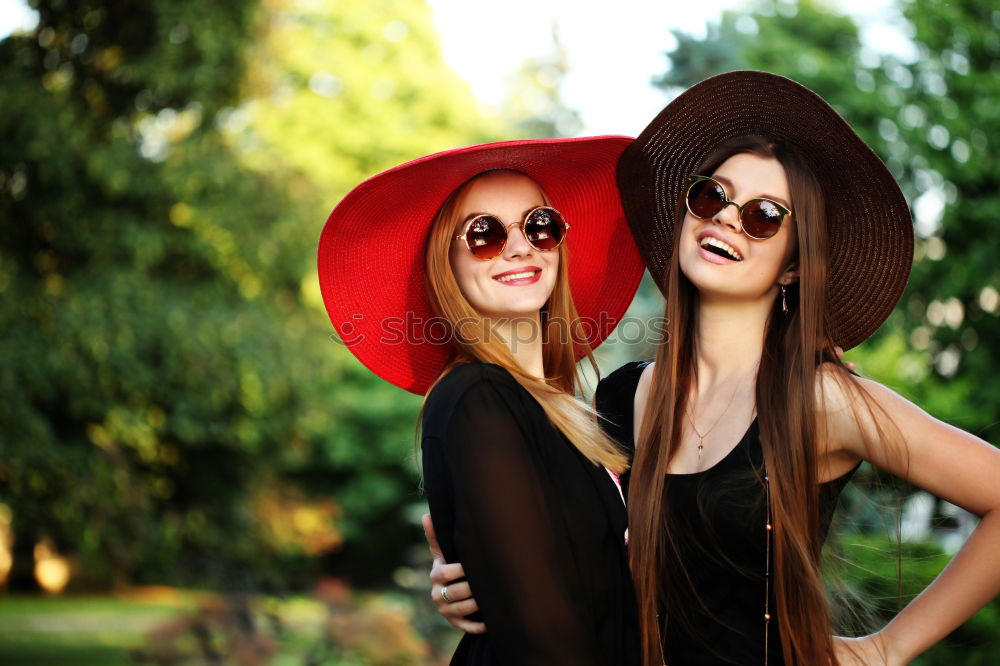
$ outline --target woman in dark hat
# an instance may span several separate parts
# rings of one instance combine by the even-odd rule
[[[608,432],[633,454],[631,469],[622,479],[628,496],[630,562],[638,599],[645,665],[906,664],[960,624],[1000,592],[1000,451],[978,438],[936,420],[885,387],[852,374],[839,359],[836,348],[850,349],[870,336],[886,318],[902,294],[912,262],[913,236],[910,214],[900,189],[881,161],[825,101],[793,80],[762,72],[730,72],[699,83],[671,102],[620,157],[618,178],[624,209],[641,254],[666,300],[667,327],[654,364],[630,363],[604,379],[597,389],[596,408],[609,421]],[[833,637],[820,569],[820,554],[838,496],[854,471],[865,460],[982,517],[977,529],[944,573],[880,632],[855,639]]]
[[[478,600],[465,602],[467,582],[434,589],[435,600],[480,613],[491,632],[463,636],[451,664],[639,666],[640,656],[634,597],[625,547],[626,513],[618,476],[628,463],[620,448],[598,427],[594,411],[576,398],[578,362],[608,335],[634,295],[644,267],[625,222],[615,182],[615,165],[630,138],[597,137],[581,139],[518,141],[475,146],[433,155],[381,173],[358,186],[334,210],[324,228],[319,247],[319,275],[326,307],[342,340],[369,369],[391,383],[426,397],[421,415],[424,483],[434,525],[447,560],[461,561]],[[612,252],[618,271],[604,271]]]
[[[764,72],[730,72],[699,83],[671,102],[624,153],[617,168],[623,206],[645,262],[666,300],[667,330],[654,364],[632,363],[609,375],[598,388],[597,408],[614,423],[613,434],[634,452],[629,482],[630,557],[637,590],[645,664],[905,664],[963,622],[1000,590],[1000,451],[978,438],[936,420],[885,387],[852,374],[837,357],[835,346],[849,349],[869,337],[886,318],[903,292],[912,260],[913,236],[910,214],[900,189],[881,161],[824,100],[796,82]],[[864,460],[982,517],[980,525],[943,575],[880,632],[854,640],[833,638],[820,570],[820,552],[840,490]]]

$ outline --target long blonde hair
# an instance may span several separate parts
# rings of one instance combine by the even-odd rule
[[[452,357],[439,377],[438,382],[454,365],[472,360],[500,365],[509,371],[516,381],[537,400],[552,423],[589,460],[619,474],[628,467],[627,455],[598,427],[595,411],[575,396],[580,381],[576,363],[578,352],[589,361],[596,371],[597,367],[574,305],[568,279],[568,252],[565,244],[559,248],[560,259],[554,288],[540,315],[545,379],[534,377],[521,369],[506,342],[489,335],[484,318],[462,294],[449,260],[450,249],[459,223],[462,206],[471,185],[480,177],[498,171],[487,171],[472,178],[456,189],[439,209],[428,235],[426,246],[427,290],[433,309],[448,323],[450,338],[453,342]],[[545,203],[550,203],[542,192]]]

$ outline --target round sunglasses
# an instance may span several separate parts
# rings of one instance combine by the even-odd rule
[[[531,247],[539,251],[545,252],[557,249],[562,243],[570,226],[556,209],[546,206],[540,206],[529,211],[522,221],[505,225],[496,215],[486,214],[476,215],[467,222],[462,234],[453,238],[464,241],[472,255],[481,260],[488,261],[500,256],[506,247],[510,228],[516,226],[520,228]]]
[[[712,219],[727,206],[732,205],[737,209],[742,231],[749,237],[756,240],[763,240],[773,237],[779,230],[783,221],[792,212],[780,204],[767,198],[754,198],[741,205],[730,200],[722,184],[710,177],[697,175],[689,176],[690,183],[685,198],[687,210],[695,217],[701,219]]]

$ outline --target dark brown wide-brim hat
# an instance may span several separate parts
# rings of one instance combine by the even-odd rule
[[[827,210],[829,244],[825,328],[832,341],[846,350],[866,340],[888,317],[903,292],[912,265],[914,238],[911,214],[898,184],[881,160],[830,105],[810,89],[788,78],[761,71],[735,71],[711,77],[696,84],[669,103],[624,152],[618,164],[617,176],[624,209],[636,243],[651,274],[661,291],[665,291],[666,273],[673,249],[675,215],[689,177],[718,145],[738,136],[757,135],[797,148],[807,158],[823,190]]]

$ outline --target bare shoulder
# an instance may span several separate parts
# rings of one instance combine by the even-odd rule
[[[857,383],[858,378],[852,375],[843,367],[831,362],[824,362],[817,369],[815,377],[815,403],[820,413],[828,417],[850,412],[858,400],[860,387]]]
[[[827,428],[831,445],[822,455],[828,467],[820,472],[826,479],[836,474],[829,471],[853,457],[864,460],[979,516],[1000,507],[1000,450],[978,437],[937,419],[899,393],[873,380],[852,375],[832,364],[825,364],[817,374],[817,416]]]
[[[834,363],[827,362],[818,366],[815,378],[815,401],[817,422],[822,434],[819,439],[820,473],[822,481],[836,478],[854,468],[861,459],[865,458],[864,443],[871,440],[878,432],[881,419],[876,416],[881,407],[871,394],[871,387],[878,384],[851,374],[846,368]]]
[[[827,362],[820,365],[816,374],[816,405],[819,413],[829,419],[838,420],[848,417],[859,420],[862,426],[868,419],[876,419],[880,416],[902,416],[909,412],[920,411],[918,407],[891,389],[873,380],[853,374],[843,367],[833,363]]]
[[[647,395],[648,396],[652,383],[654,372],[655,362],[650,362],[642,370],[637,387],[637,396],[641,394],[643,395],[643,401]]]
[[[638,436],[641,431],[644,416],[653,381],[655,362],[652,362],[644,367],[638,382],[634,399],[633,433],[636,440],[635,444],[638,445]]]
[[[817,368],[815,380],[815,403],[818,415],[831,425],[845,425],[849,422],[854,422],[863,428],[870,420],[878,418],[873,414],[894,407],[894,403],[905,402],[900,396],[878,382],[853,374],[843,367],[832,362],[825,362]]]
[[[654,373],[654,369],[655,363],[652,362],[644,367],[638,382],[634,400],[635,413],[639,418],[644,411],[651,390]]]
[[[915,439],[912,435],[917,430],[931,431],[940,423],[894,391],[876,381],[851,374],[844,368],[833,363],[824,363],[818,369],[816,376],[816,411],[818,423],[822,430],[823,454],[828,464],[839,467],[853,460],[863,459],[903,476],[910,447]]]

